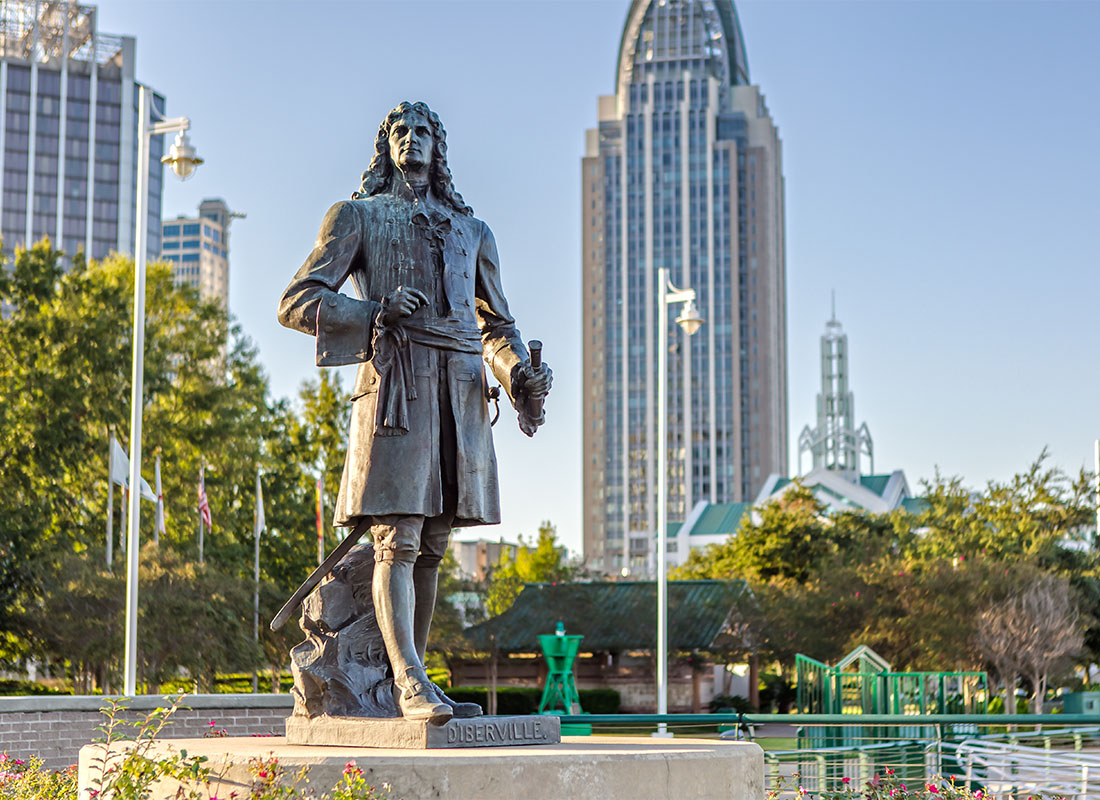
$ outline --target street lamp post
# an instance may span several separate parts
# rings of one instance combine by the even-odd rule
[[[667,400],[668,306],[685,302],[685,308],[675,320],[689,337],[697,331],[704,322],[695,305],[695,291],[691,289],[678,289],[669,282],[667,267],[658,268],[658,363],[657,386],[657,600],[657,684],[658,714],[668,714],[667,540]],[[668,736],[667,727],[660,722],[657,736]]]
[[[150,117],[154,113],[151,88],[140,85],[138,116],[138,173],[136,207],[135,268],[130,451],[130,487],[140,487],[145,306],[146,258],[148,231],[148,213],[149,155],[151,137],[174,132],[178,134],[169,154],[162,158],[182,180],[188,178],[202,161],[196,154],[186,135],[191,123],[187,117],[168,119],[151,122]],[[137,625],[139,553],[139,513],[140,491],[129,492],[127,555],[126,633],[124,673],[124,695],[136,695]]]

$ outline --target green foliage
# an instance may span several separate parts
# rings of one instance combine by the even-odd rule
[[[995,666],[979,613],[1054,575],[1072,586],[1082,614],[1087,652],[1079,657],[1080,663],[1100,660],[1100,555],[1094,547],[1082,547],[1092,535],[1095,511],[1089,472],[1071,476],[1047,464],[1046,450],[1026,470],[1004,482],[990,482],[978,493],[967,489],[960,479],[939,477],[924,486],[924,508],[917,514],[898,511],[883,516],[857,510],[828,515],[810,491],[797,484],[743,522],[735,537],[692,555],[672,578],[747,578],[755,604],[741,610],[756,651],[788,667],[798,652],[831,662],[861,643],[874,648],[898,670],[990,669]],[[1042,651],[1043,627],[1032,625],[1034,641],[1016,641],[1016,649]],[[1041,688],[1047,678],[1031,669],[1027,680]],[[1014,688],[1016,675],[1002,675]]]
[[[184,698],[179,698],[169,707],[156,709],[144,717],[132,721],[125,718],[126,705],[119,701],[109,701],[103,712],[106,722],[100,727],[102,747],[90,762],[88,799],[143,800],[151,796],[154,786],[161,782],[180,786],[175,796],[178,800],[215,800],[226,795],[222,779],[233,765],[220,762],[217,770],[209,764],[207,758],[161,746],[157,740]],[[244,792],[234,789],[231,796],[243,800],[381,800],[389,796],[389,786],[384,784],[381,793],[366,782],[355,762],[348,762],[340,781],[329,790],[309,785],[308,767],[289,775],[275,757],[251,759],[248,765],[250,781]],[[78,800],[76,766],[59,773],[44,769],[40,759],[33,757],[25,762],[0,752],[0,800]]]
[[[734,711],[740,713],[754,713],[758,710],[748,699],[738,695],[715,695],[708,704],[709,711],[713,713]]]
[[[526,582],[564,582],[573,580],[577,573],[577,567],[568,563],[565,548],[556,542],[556,527],[547,520],[540,526],[535,546],[528,546],[520,536],[520,545],[514,553],[506,550],[490,575],[486,609],[490,617],[501,614],[511,606]]]
[[[620,712],[621,704],[621,696],[618,691],[610,688],[596,688],[592,689],[579,689],[578,694],[581,707],[586,712],[592,714],[616,714]]]
[[[261,663],[284,665],[294,626],[273,634],[262,624],[261,650],[251,642],[251,592],[255,474],[262,471],[267,529],[261,540],[262,616],[269,619],[316,561],[314,476],[323,468],[327,516],[335,497],[344,454],[349,404],[336,373],[324,372],[304,386],[297,403],[269,399],[268,383],[253,346],[217,303],[202,303],[194,289],[174,284],[168,264],[152,264],[147,273],[143,413],[143,476],[152,479],[154,459],[160,453],[167,528],[156,554],[143,553],[143,675],[154,683],[184,667],[210,677],[215,670],[244,670]],[[129,426],[134,262],[119,256],[87,264],[79,253],[66,270],[64,256],[45,240],[28,249],[18,249],[0,277],[0,441],[5,491],[0,497],[0,659],[12,662],[28,656],[69,667],[81,692],[111,685],[121,647],[121,491],[114,491],[115,572],[104,568],[109,430],[115,430],[124,447]],[[197,565],[196,483],[202,464],[214,523],[204,542],[205,565]],[[152,616],[153,598],[164,600],[168,622],[191,618],[217,632],[230,648],[200,638],[198,623],[183,631]],[[142,502],[142,539],[151,540],[153,507]],[[161,631],[183,633],[174,646]]]
[[[55,695],[72,695],[71,691],[50,687],[37,681],[10,679],[0,679],[0,696]]]

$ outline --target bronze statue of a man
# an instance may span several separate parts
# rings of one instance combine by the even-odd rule
[[[529,436],[542,424],[541,402],[550,389],[553,375],[545,365],[533,368],[502,291],[496,244],[490,231],[455,190],[446,159],[445,131],[437,115],[423,103],[403,102],[391,111],[379,127],[374,155],[358,193],[328,210],[312,251],[280,299],[279,322],[316,337],[318,366],[360,364],[354,388],[348,450],[335,511],[335,525],[370,531],[374,541],[373,604],[392,670],[397,706],[407,719],[434,720],[481,713],[475,704],[456,704],[426,678],[424,659],[436,597],[438,569],[453,528],[500,522],[497,468],[491,436],[485,361],[518,410],[520,428]],[[358,299],[338,292],[349,277]]]

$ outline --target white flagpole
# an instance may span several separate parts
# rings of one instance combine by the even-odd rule
[[[257,467],[256,480],[256,501],[254,531],[254,594],[253,613],[254,641],[259,642],[259,597],[260,575],[260,539],[262,530],[265,524],[260,473]],[[258,671],[253,671],[253,693],[258,692]],[[278,679],[273,676],[273,681]]]
[[[109,456],[108,489],[106,546],[106,567],[109,572],[112,568],[113,554],[113,520],[114,512],[113,508],[114,466],[114,435],[112,431],[109,436]]]

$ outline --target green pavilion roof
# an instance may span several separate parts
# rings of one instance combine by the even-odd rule
[[[539,653],[538,634],[554,634],[557,622],[563,622],[567,633],[584,635],[581,650],[589,652],[655,649],[656,633],[656,581],[617,581],[589,583],[527,583],[512,606],[500,615],[470,628],[467,632],[477,647],[490,649],[490,633],[495,634],[496,647],[503,652]],[[673,650],[714,649],[738,644],[732,631],[738,602],[746,593],[745,581],[692,580],[669,582],[669,647]]]

